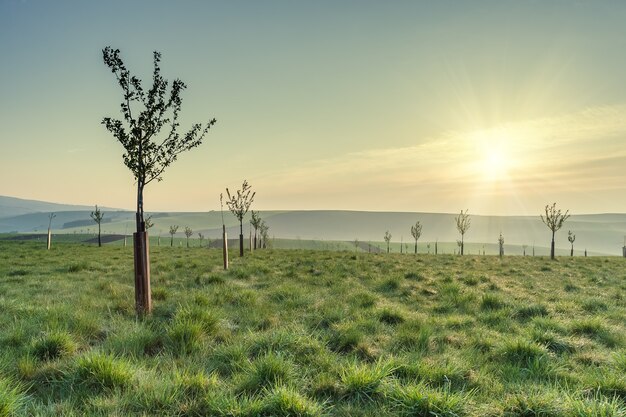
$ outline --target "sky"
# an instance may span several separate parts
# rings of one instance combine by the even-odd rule
[[[180,127],[218,119],[201,146],[183,155],[165,171],[162,182],[150,184],[145,191],[146,211],[207,211],[219,208],[219,195],[226,188],[237,189],[246,178],[257,193],[254,206],[258,209],[334,209],[378,211],[455,212],[466,208],[472,214],[536,215],[552,201],[576,214],[626,211],[626,1],[608,1],[374,1],[62,1],[0,0],[0,195],[56,202],[134,208],[136,194],[133,174],[123,165],[122,147],[100,123],[104,116],[119,117],[122,92],[101,58],[105,45],[120,49],[127,67],[147,85],[151,82],[152,50],[162,52],[162,74],[169,79],[180,78],[189,86],[184,92]]]

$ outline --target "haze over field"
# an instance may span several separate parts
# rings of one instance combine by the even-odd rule
[[[167,171],[165,181],[146,188],[146,211],[206,211],[218,208],[218,193],[247,179],[258,192],[255,207],[262,210],[332,209],[419,212],[454,212],[466,208],[478,215],[535,215],[553,201],[575,213],[625,212],[626,192],[622,171],[626,163],[626,61],[624,29],[626,3],[610,1],[586,2],[447,1],[427,2],[180,2],[57,2],[1,0],[0,5],[0,91],[0,137],[3,159],[0,168],[0,193],[29,199],[132,208],[135,191],[131,175],[121,162],[122,147],[99,123],[104,116],[118,116],[120,93],[100,55],[107,44],[119,49],[133,74],[149,80],[152,50],[163,52],[162,67],[167,78],[179,77],[187,83],[182,122],[219,120],[201,147],[184,156]]]

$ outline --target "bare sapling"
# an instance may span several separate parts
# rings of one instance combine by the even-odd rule
[[[262,220],[258,212],[255,212],[253,209],[251,212],[251,219],[250,223],[252,227],[254,230],[254,242],[253,249],[257,250],[257,236],[258,230]]]
[[[571,246],[570,256],[573,257],[574,255],[574,244],[576,237],[577,236],[570,231],[568,231],[568,241],[570,242]]]
[[[138,77],[132,76],[122,60],[118,49],[107,47],[102,50],[103,62],[112,72],[122,90],[123,98],[121,105],[122,120],[109,117],[103,118],[102,123],[109,132],[120,142],[124,149],[123,162],[133,174],[137,184],[136,211],[135,215],[136,231],[133,236],[134,246],[135,297],[136,313],[140,315],[151,313],[152,305],[150,283],[149,243],[144,214],[144,187],[154,181],[161,181],[165,169],[173,163],[179,155],[200,145],[212,125],[217,121],[211,118],[205,125],[194,123],[187,132],[180,132],[178,119],[182,104],[181,92],[187,87],[181,79],[176,79],[171,83],[162,77],[160,68],[161,54],[155,50],[153,54],[153,84],[147,91]],[[158,137],[164,127],[166,131],[159,139]]]
[[[98,207],[99,206],[95,205],[95,211],[92,211],[90,215],[91,217],[98,226],[98,246],[100,247],[102,246],[101,235],[101,223],[104,216],[104,215]]]
[[[502,234],[501,231],[498,239],[499,249],[499,255],[501,259],[504,255],[504,239]]]
[[[173,247],[174,235],[176,234],[179,227],[178,225],[171,225],[169,229],[169,234],[171,235],[171,239],[170,246]]]
[[[545,205],[545,215],[540,215],[541,219],[546,226],[550,229],[552,237],[551,242],[550,256],[553,261],[555,258],[555,234],[563,225],[564,221],[570,217],[568,209],[564,214],[560,209],[556,210],[556,202],[551,205]]]
[[[253,202],[256,192],[252,192],[251,186],[244,180],[242,188],[232,195],[227,187],[226,190],[228,198],[226,203],[229,209],[238,220],[240,224],[239,246],[240,252],[240,257],[244,256],[243,222],[243,219]]]
[[[418,220],[415,225],[411,226],[411,234],[415,240],[414,253],[415,254],[417,254],[418,246],[418,241],[421,236],[422,232],[422,226]]]
[[[186,237],[186,247],[189,248],[189,238],[193,235],[193,231],[190,227],[186,226],[185,227],[184,233]]]
[[[461,236],[460,245],[460,255],[464,255],[464,236],[469,228],[471,224],[471,220],[468,214],[467,208],[464,213],[461,209],[459,216],[455,217],[456,227]]]
[[[386,231],[384,237],[385,243],[386,241],[387,249],[387,253],[391,252],[390,251],[390,243],[392,236],[389,231]]]

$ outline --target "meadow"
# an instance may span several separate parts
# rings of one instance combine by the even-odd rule
[[[220,249],[151,246],[153,315],[139,320],[134,313],[132,247],[58,243],[49,252],[38,242],[0,241],[0,415],[73,416],[91,415],[278,416],[626,416],[626,271],[622,257],[560,257],[554,261],[539,257],[372,254],[362,252],[267,249],[238,258],[232,250],[230,271],[222,270]]]

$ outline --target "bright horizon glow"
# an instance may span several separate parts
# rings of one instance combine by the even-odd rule
[[[144,192],[147,211],[206,211],[219,209],[219,194],[248,180],[257,194],[255,209],[323,209],[454,213],[467,208],[473,214],[536,215],[552,201],[574,213],[626,212],[626,184],[622,170],[626,163],[626,56],[624,52],[626,2],[560,3],[479,1],[397,2],[191,2],[52,2],[0,0],[0,47],[4,52],[0,67],[0,147],[0,195],[38,200],[133,209],[136,192],[132,176],[123,164],[121,145],[99,124],[104,116],[118,117],[122,92],[100,58],[103,46],[119,48],[130,71],[149,84],[152,50],[161,51],[163,76],[171,80],[178,77],[189,86],[183,95],[181,130],[214,117],[218,120],[200,147],[182,155],[165,172],[163,182],[150,184]]]

